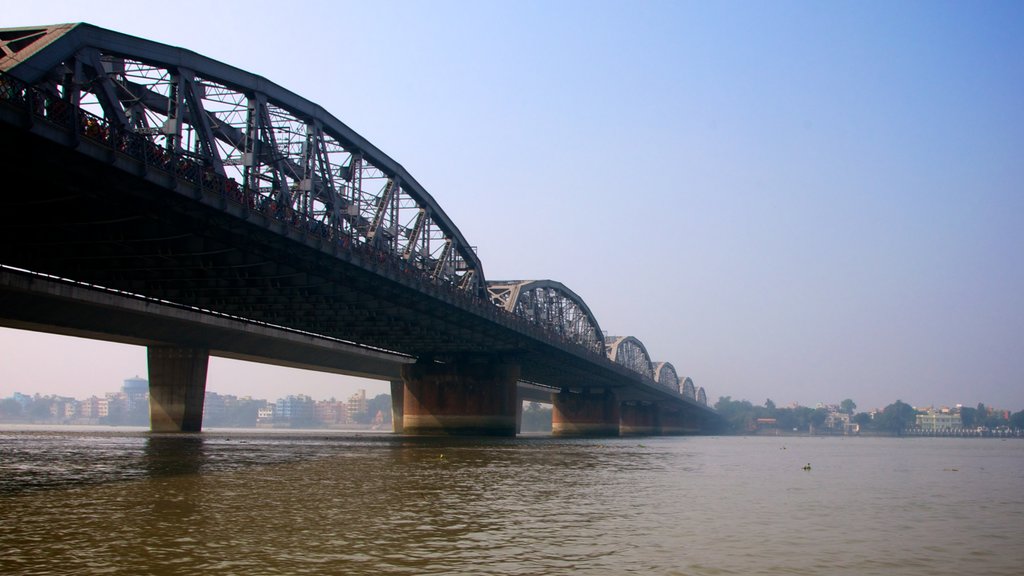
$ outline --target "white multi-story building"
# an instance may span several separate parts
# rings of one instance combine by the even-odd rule
[[[916,424],[918,428],[927,431],[934,431],[959,429],[963,427],[961,415],[947,408],[937,410],[933,408],[929,408],[923,412],[916,415]]]

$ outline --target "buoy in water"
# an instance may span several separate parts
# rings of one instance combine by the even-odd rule
[[[808,462],[803,468],[803,470],[808,471],[812,470],[811,469],[811,466]]]

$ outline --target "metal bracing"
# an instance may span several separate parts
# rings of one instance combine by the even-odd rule
[[[603,353],[604,345],[604,338],[596,319],[582,299],[563,284],[550,280],[488,282],[487,287],[492,303],[523,318],[570,343],[578,345],[596,353]]]
[[[631,336],[623,337],[617,336],[606,339],[606,353],[611,360],[628,368],[650,379],[654,378],[652,363],[644,345],[637,339]]]
[[[688,378],[681,385],[685,398],[665,390],[676,370],[668,363],[653,365],[642,343],[632,337],[607,339],[584,301],[562,284],[548,280],[487,283],[476,253],[431,196],[399,165],[320,107],[264,79],[188,51],[81,24],[0,30],[0,131],[7,146],[0,158],[11,185],[0,245],[3,265],[188,310],[394,352],[410,358],[442,362],[499,357],[521,364],[521,379],[553,390],[580,387],[620,390],[629,401],[707,403]],[[22,215],[47,208],[45,227]],[[84,316],[79,325],[59,324],[78,331],[97,331]]]
[[[690,377],[685,377],[681,379],[680,386],[679,390],[683,397],[692,400],[696,400],[696,390],[693,382]]]
[[[704,387],[699,387],[696,392],[696,402],[703,406],[707,406],[708,405],[706,393]]]
[[[188,51],[83,24],[2,30],[0,69],[73,107],[78,106],[99,124],[99,129],[129,131],[146,137],[155,149],[164,150],[168,164],[217,175],[234,182],[241,202],[291,225],[313,231],[344,246],[363,245],[442,282],[482,295],[485,282],[482,267],[473,249],[435,201],[403,167],[318,106],[262,78]]]
[[[660,385],[675,392],[679,392],[679,380],[678,375],[673,365],[667,362],[658,362],[654,364],[654,380]]]

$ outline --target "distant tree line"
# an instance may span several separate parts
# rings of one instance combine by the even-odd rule
[[[829,410],[822,407],[816,408],[804,407],[778,408],[771,399],[758,406],[746,400],[733,400],[728,396],[721,397],[714,407],[726,422],[726,432],[742,434],[757,430],[759,421],[774,420],[774,425],[779,431],[808,433],[821,430],[829,414]],[[839,412],[849,415],[851,422],[859,425],[862,433],[875,434],[901,435],[916,425],[916,418],[919,412],[909,405],[899,400],[874,413],[856,412],[856,404],[850,399],[845,399],[839,405]],[[976,408],[964,407],[959,409],[963,428],[983,427],[990,429],[1005,427],[1013,429],[1024,429],[1024,410],[1014,413],[1007,418],[1003,411],[991,410],[980,402]]]

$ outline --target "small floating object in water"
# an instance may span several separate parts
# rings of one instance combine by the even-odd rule
[[[811,466],[808,462],[802,469],[806,471],[810,471],[811,470]]]
[[[440,460],[444,460],[445,458],[444,454],[440,454],[438,458]]]

